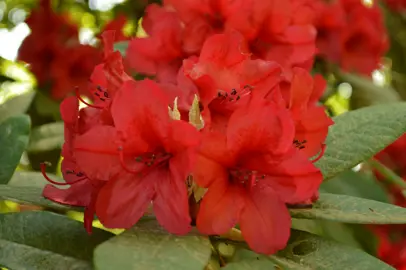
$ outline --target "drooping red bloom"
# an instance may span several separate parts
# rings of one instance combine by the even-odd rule
[[[159,85],[150,80],[138,81],[126,81],[116,95],[111,106],[111,111],[114,121],[114,127],[102,126],[91,129],[76,140],[75,147],[78,162],[89,177],[110,179],[101,190],[96,201],[96,213],[103,225],[109,228],[129,228],[135,224],[143,214],[149,204],[153,201],[154,212],[160,224],[172,233],[181,234],[187,233],[190,229],[190,219],[188,209],[188,201],[186,179],[190,172],[194,157],[194,148],[199,142],[199,132],[187,122],[170,119],[168,112],[168,99],[164,92]]]
[[[319,33],[318,40],[318,45],[320,50],[320,54],[329,60],[338,63],[344,69],[350,71],[355,71],[369,76],[374,69],[377,69],[382,57],[388,48],[388,41],[381,11],[376,0],[371,6],[367,6],[360,1],[356,0],[340,0],[331,4],[325,3],[319,5],[319,16],[315,22]]]
[[[232,227],[239,223],[243,236],[251,248],[258,253],[272,254],[285,247],[289,236],[291,219],[285,203],[296,203],[309,199],[317,191],[322,179],[320,171],[308,160],[307,156],[291,145],[294,138],[294,122],[289,111],[283,106],[279,106],[284,103],[278,91],[273,91],[273,100],[266,100],[259,98],[254,98],[244,106],[237,109],[231,116],[225,133],[213,132],[205,133],[200,147],[198,159],[193,175],[199,185],[209,189],[203,197],[197,219],[197,227],[202,233],[211,234],[224,234]]]
[[[86,110],[93,108],[82,109],[80,114],[78,100],[74,97],[70,97],[61,102],[61,115],[64,122],[64,131],[65,141],[63,145],[62,152],[63,161],[61,167],[62,172],[65,183],[59,183],[52,180],[45,174],[45,163],[41,164],[43,174],[46,179],[53,184],[46,185],[43,191],[43,196],[48,199],[58,203],[73,206],[85,207],[85,212],[84,225],[87,231],[91,234],[92,228],[92,223],[95,211],[95,201],[98,191],[105,182],[98,179],[90,179],[85,175],[78,165],[73,147],[77,136],[78,136],[86,130],[90,128],[89,124],[93,125],[95,123],[86,121]],[[69,185],[68,189],[61,189],[55,186],[66,186]]]
[[[308,71],[300,68],[293,68],[293,77],[291,81],[282,83],[283,95],[295,123],[295,136],[294,145],[309,157],[315,156],[320,150],[324,152],[324,142],[327,136],[329,127],[334,123],[330,117],[326,114],[325,107],[318,104],[318,102],[324,91],[326,86],[326,82],[321,75],[317,75],[313,78]]]

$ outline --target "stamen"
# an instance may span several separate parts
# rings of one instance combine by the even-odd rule
[[[80,178],[75,181],[69,183],[67,182],[63,183],[59,182],[57,182],[49,178],[46,173],[46,166],[49,165],[50,167],[50,163],[46,162],[44,162],[40,164],[41,172],[45,179],[49,182],[55,185],[61,186],[72,185],[82,181],[88,178],[86,177]],[[82,175],[84,175],[83,172]]]
[[[326,144],[322,144],[321,146],[321,150],[318,156],[313,160],[312,159],[312,163],[314,163],[321,159],[323,156],[325,152],[326,146]]]
[[[89,103],[82,99],[79,92],[79,88],[77,87],[75,87],[75,92],[78,99],[80,101],[86,105],[90,107],[99,109],[103,109],[106,107],[95,105],[93,105]]]

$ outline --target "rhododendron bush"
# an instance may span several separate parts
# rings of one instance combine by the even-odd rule
[[[100,269],[192,269],[212,270],[275,269],[406,269],[406,104],[405,3],[401,0],[382,1],[364,0],[166,0],[162,1],[128,0],[106,9],[98,8],[97,1],[39,1],[3,1],[2,11],[11,21],[3,25],[17,28],[25,23],[31,30],[18,48],[16,60],[1,59],[0,114],[0,265],[6,269]]]

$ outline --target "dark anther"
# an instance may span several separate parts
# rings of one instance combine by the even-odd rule
[[[232,95],[236,95],[237,93],[236,89],[232,89],[230,94]]]
[[[75,174],[75,171],[73,170],[66,170],[66,174]]]
[[[142,157],[137,157],[136,156],[135,161],[140,162],[144,161],[143,160]]]
[[[100,97],[99,99],[104,102],[106,99]]]
[[[100,97],[100,94],[96,92],[95,91],[95,95],[99,97]]]
[[[98,91],[103,92],[103,91],[102,87],[98,85],[96,88]]]
[[[107,92],[105,90],[104,95],[104,97],[109,98],[109,96]]]
[[[238,101],[240,98],[240,96],[237,96],[236,100]]]
[[[79,177],[85,176],[84,175],[84,173],[82,172],[80,172],[75,175]]]

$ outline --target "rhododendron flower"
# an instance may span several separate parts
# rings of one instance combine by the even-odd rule
[[[77,39],[78,31],[77,27],[69,22],[65,16],[54,13],[51,7],[50,0],[41,0],[38,7],[32,11],[26,21],[31,30],[31,32],[23,42],[18,51],[18,60],[20,60],[30,64],[30,70],[33,72],[40,84],[45,83],[49,78],[49,70],[53,61],[61,55],[65,44],[72,43],[78,43]],[[64,56],[65,60],[67,60],[65,54]]]
[[[233,31],[227,33],[214,35],[206,40],[199,58],[190,58],[184,61],[184,69],[188,77],[192,79],[199,88],[199,96],[204,110],[202,114],[208,127],[215,128],[220,128],[225,125],[230,115],[237,107],[246,102],[252,89],[259,92],[261,88],[272,89],[280,80],[281,67],[276,63],[257,59],[255,60],[251,59],[251,54],[248,49],[248,43],[240,33]]]
[[[307,156],[312,157],[316,155],[320,150],[324,150],[324,142],[327,136],[329,127],[334,123],[330,117],[326,114],[325,107],[317,104],[324,91],[326,86],[326,82],[321,75],[316,75],[313,79],[307,70],[299,68],[293,68],[293,78],[289,84],[289,89],[284,89],[283,94],[295,123],[295,138],[294,143],[297,148],[306,153]]]
[[[295,20],[303,6],[307,8],[307,2],[303,3],[299,1],[293,4],[289,1],[265,1],[260,0],[240,1],[209,1],[201,2],[189,1],[167,0],[163,7],[153,4],[148,6],[146,15],[143,19],[143,26],[149,37],[143,38],[136,38],[131,40],[127,51],[129,66],[138,72],[150,75],[156,75],[160,82],[173,80],[184,58],[192,56],[199,56],[203,45],[212,35],[233,31],[237,31],[246,39],[254,57],[278,62],[289,72],[292,67],[297,66],[310,69],[315,53],[315,46],[316,30],[312,24],[313,20],[307,9],[306,16],[302,15],[299,19]]]
[[[383,1],[391,11],[396,12],[404,12],[406,9],[406,0],[383,0]]]
[[[172,120],[168,113],[168,98],[159,85],[150,80],[138,81],[126,81],[116,94],[111,107],[111,112],[114,122],[114,127],[108,126],[99,126],[90,130],[76,139],[75,145],[76,157],[78,162],[89,177],[98,178],[109,178],[108,182],[102,187],[98,195],[96,205],[96,213],[103,225],[109,228],[130,228],[140,219],[149,204],[153,201],[153,208],[159,223],[171,233],[182,234],[187,233],[190,229],[190,222],[186,181],[193,164],[195,148],[199,142],[199,132],[190,124],[181,120]]]
[[[70,97],[61,102],[61,115],[64,122],[64,131],[65,141],[63,145],[62,152],[63,162],[62,160],[61,169],[65,183],[56,182],[49,178],[45,173],[45,163],[41,164],[42,171],[46,179],[54,185],[46,185],[43,191],[43,196],[48,199],[58,203],[73,206],[78,206],[85,207],[85,212],[84,225],[87,231],[91,234],[92,228],[92,223],[95,211],[95,200],[98,192],[104,182],[97,179],[91,179],[86,176],[77,164],[73,147],[77,136],[78,136],[86,130],[90,128],[89,123],[93,126],[93,122],[87,122],[85,114],[81,114],[81,118],[79,118],[79,105],[76,97]],[[58,188],[55,186],[65,186],[69,184],[69,188],[65,189]],[[83,112],[93,108],[85,108],[80,111]]]
[[[350,71],[355,71],[369,76],[373,70],[377,69],[382,57],[388,48],[388,41],[383,22],[381,11],[376,1],[369,7],[361,1],[355,0],[339,0],[338,3],[320,5],[320,17],[315,21],[320,34],[318,43],[321,55],[325,56],[331,61],[338,63],[344,69]]]
[[[317,191],[322,179],[322,174],[307,158],[307,156],[291,145],[294,138],[294,123],[288,110],[282,106],[282,98],[278,91],[273,91],[273,101],[254,98],[246,105],[237,109],[231,116],[225,133],[213,132],[204,133],[202,143],[199,149],[198,161],[193,176],[199,185],[208,189],[202,200],[197,219],[197,227],[202,233],[211,234],[224,234],[232,227],[239,223],[242,234],[248,244],[255,252],[271,254],[285,247],[289,236],[291,220],[285,203],[297,203],[310,198]]]

